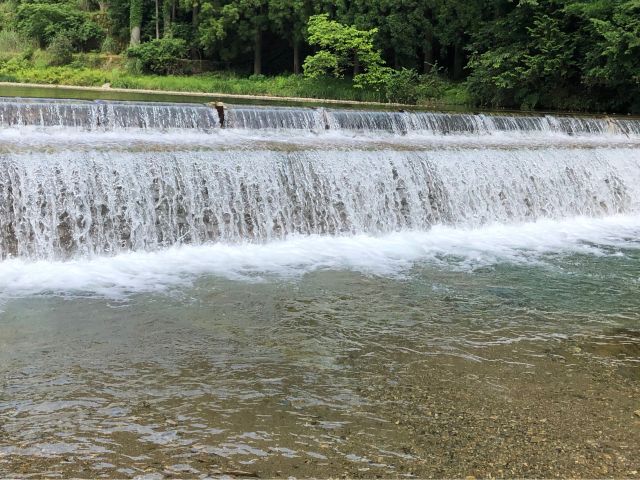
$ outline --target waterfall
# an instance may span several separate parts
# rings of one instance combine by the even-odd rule
[[[482,151],[236,151],[148,152],[62,151],[52,157],[49,153],[18,153],[0,158],[0,218],[4,219],[0,239],[0,250],[5,255],[47,258],[156,248],[181,243],[268,241],[294,234],[325,234],[380,233],[403,229],[426,229],[435,224],[478,226],[492,222],[511,222],[582,215],[599,216],[640,210],[640,157],[631,149],[511,151],[490,149]]]
[[[579,216],[601,217],[640,213],[640,122],[632,119],[454,114],[419,112],[367,112],[335,109],[231,107],[225,112],[225,128],[219,128],[216,109],[194,105],[6,99],[0,102],[0,125],[19,134],[0,137],[0,258],[61,259],[155,249],[182,244],[267,242],[295,235],[328,235],[381,234],[404,230],[425,231],[436,225],[467,228]],[[25,126],[57,127],[38,144],[28,130],[21,134]],[[571,139],[575,135],[598,139],[595,144],[557,142],[559,134]],[[385,143],[364,134],[360,143],[352,141],[358,132],[387,132]],[[473,138],[502,131],[494,143],[478,146]],[[534,146],[522,140],[524,133],[543,139]],[[174,129],[192,129],[195,135],[174,135]],[[68,130],[63,143],[58,142],[58,129]],[[444,140],[436,145],[422,140],[440,136]],[[413,144],[403,141],[407,132],[414,132]],[[84,130],[96,130],[96,134],[84,135]],[[131,130],[142,132],[131,138]]]
[[[128,102],[85,101],[36,99],[26,100],[7,98],[0,98],[0,127],[36,126],[41,127],[69,127],[87,130],[97,130],[102,131],[136,129],[187,129],[210,130],[220,127],[217,112],[203,105],[195,104],[134,103]]]
[[[600,135],[605,134],[640,135],[640,119],[537,115],[470,114],[409,111],[372,111],[320,108],[231,105],[225,109],[225,127],[231,129],[260,130],[303,130],[319,132],[324,130],[358,132],[387,132],[393,134],[405,134],[410,132],[429,133],[437,135],[456,134],[490,134],[500,132],[521,133],[532,132],[576,135],[583,134]],[[123,102],[0,98],[0,127],[36,126],[41,127],[71,127],[88,130],[160,129],[181,129],[214,130],[221,125],[216,109],[198,104],[141,103]]]
[[[534,115],[472,114],[410,111],[395,112],[391,111],[369,111],[340,109],[243,106],[230,106],[227,114],[228,120],[225,126],[238,129],[294,129],[316,131],[326,130],[360,132],[386,132],[394,134],[406,134],[410,132],[430,133],[438,135],[455,134],[482,134],[487,135],[498,132],[523,133],[554,133],[574,135],[587,134],[595,135],[602,134],[640,135],[640,120],[623,118]]]
[[[314,130],[321,130],[326,128],[325,111],[321,108],[269,107],[239,106],[233,106],[226,111],[225,120],[225,127],[229,128],[252,129],[291,129]]]

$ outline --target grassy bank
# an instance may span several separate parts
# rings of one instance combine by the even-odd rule
[[[371,102],[385,102],[384,94],[374,91],[354,88],[349,79],[334,79],[330,78],[312,79],[299,75],[257,76],[245,77],[226,72],[214,72],[185,76],[172,75],[166,76],[132,74],[119,64],[109,65],[91,66],[87,60],[81,58],[66,66],[48,66],[29,60],[13,58],[0,62],[0,81],[54,85],[95,86],[99,87],[107,83],[114,88],[138,89],[164,91],[213,93],[247,95],[260,95]],[[435,76],[423,89],[423,94],[417,103],[432,105],[463,105],[469,102],[465,85],[449,83]]]

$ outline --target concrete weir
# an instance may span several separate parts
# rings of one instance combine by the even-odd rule
[[[156,249],[181,244],[268,242],[296,235],[340,236],[354,234],[383,234],[406,230],[428,230],[438,225],[472,228],[498,223],[503,224],[581,216],[598,217],[640,211],[640,160],[636,148],[640,141],[639,120],[585,117],[375,111],[213,104],[192,104],[16,99],[0,99],[0,220],[0,258],[54,259]]]

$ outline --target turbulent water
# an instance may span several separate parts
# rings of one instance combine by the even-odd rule
[[[220,127],[217,111],[203,105],[187,104],[138,103],[93,101],[65,101],[41,99],[25,101],[20,99],[0,98],[0,126],[13,128],[26,126],[75,128],[81,130],[95,130],[102,131],[140,129],[190,129],[207,130]]]
[[[210,150],[182,152],[73,151],[13,153],[2,159],[0,171],[0,216],[6,224],[0,239],[2,255],[39,259],[153,249],[183,243],[266,241],[285,238],[293,234],[377,234],[409,229],[427,230],[434,225],[478,226],[498,222],[519,222],[584,215],[593,217],[634,212],[640,209],[640,160],[631,148],[574,150],[548,149],[533,151],[486,149],[479,151],[268,151],[222,151]]]
[[[287,129],[374,132],[387,132],[399,135],[415,132],[429,133],[437,135],[460,134],[493,134],[498,132],[527,133],[538,132],[542,133],[583,134],[605,134],[636,135],[640,134],[640,121],[610,117],[594,118],[525,115],[518,116],[421,112],[405,111],[400,112],[339,110],[319,108],[307,109],[284,107],[233,107],[225,115],[225,125],[231,128],[258,129]]]
[[[4,100],[0,105],[0,121],[7,126],[0,156],[0,256],[40,260],[56,260],[152,250],[182,244],[265,242],[287,239],[293,235],[378,235],[401,231],[427,231],[436,225],[469,228],[498,223],[509,224],[583,216],[595,218],[619,214],[633,215],[640,211],[639,121],[566,117],[517,117],[409,112],[370,112],[296,108],[233,107],[226,110],[224,129],[220,128],[217,110],[203,106],[189,105]]]

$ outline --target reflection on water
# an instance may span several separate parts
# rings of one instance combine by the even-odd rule
[[[141,93],[137,91],[128,91],[120,89],[106,89],[102,88],[86,89],[79,89],[65,86],[55,87],[43,85],[39,87],[27,86],[16,83],[11,85],[3,84],[0,88],[0,95],[10,97],[97,100],[95,99],[118,101],[159,102],[173,102],[177,103],[190,102],[198,103],[225,101],[238,102],[237,95],[229,95],[217,93],[191,93],[185,92],[178,94],[170,94],[160,91],[152,93]],[[274,100],[269,100],[254,98],[250,95],[240,95],[242,104],[264,105],[323,106],[328,103],[311,99],[304,101],[287,102],[286,98]],[[449,111],[467,112],[469,108],[459,105],[439,105],[438,108]],[[331,105],[343,108],[354,108],[352,104],[331,101]],[[388,107],[383,104],[378,104],[375,109],[381,109],[398,110],[394,105]],[[414,107],[403,107],[413,110],[428,109],[424,106],[416,106]]]
[[[77,476],[130,476],[159,473],[165,476],[248,475],[272,476],[289,475],[409,476],[482,474],[548,476],[558,473],[579,475],[636,475],[640,441],[638,421],[633,419],[640,392],[640,299],[637,294],[640,260],[636,251],[618,251],[611,255],[548,256],[546,265],[495,264],[464,272],[420,264],[399,279],[341,271],[317,271],[293,280],[234,281],[205,276],[193,285],[162,294],[141,294],[118,301],[92,297],[40,296],[5,300],[0,318],[0,474],[13,476],[39,472]]]

